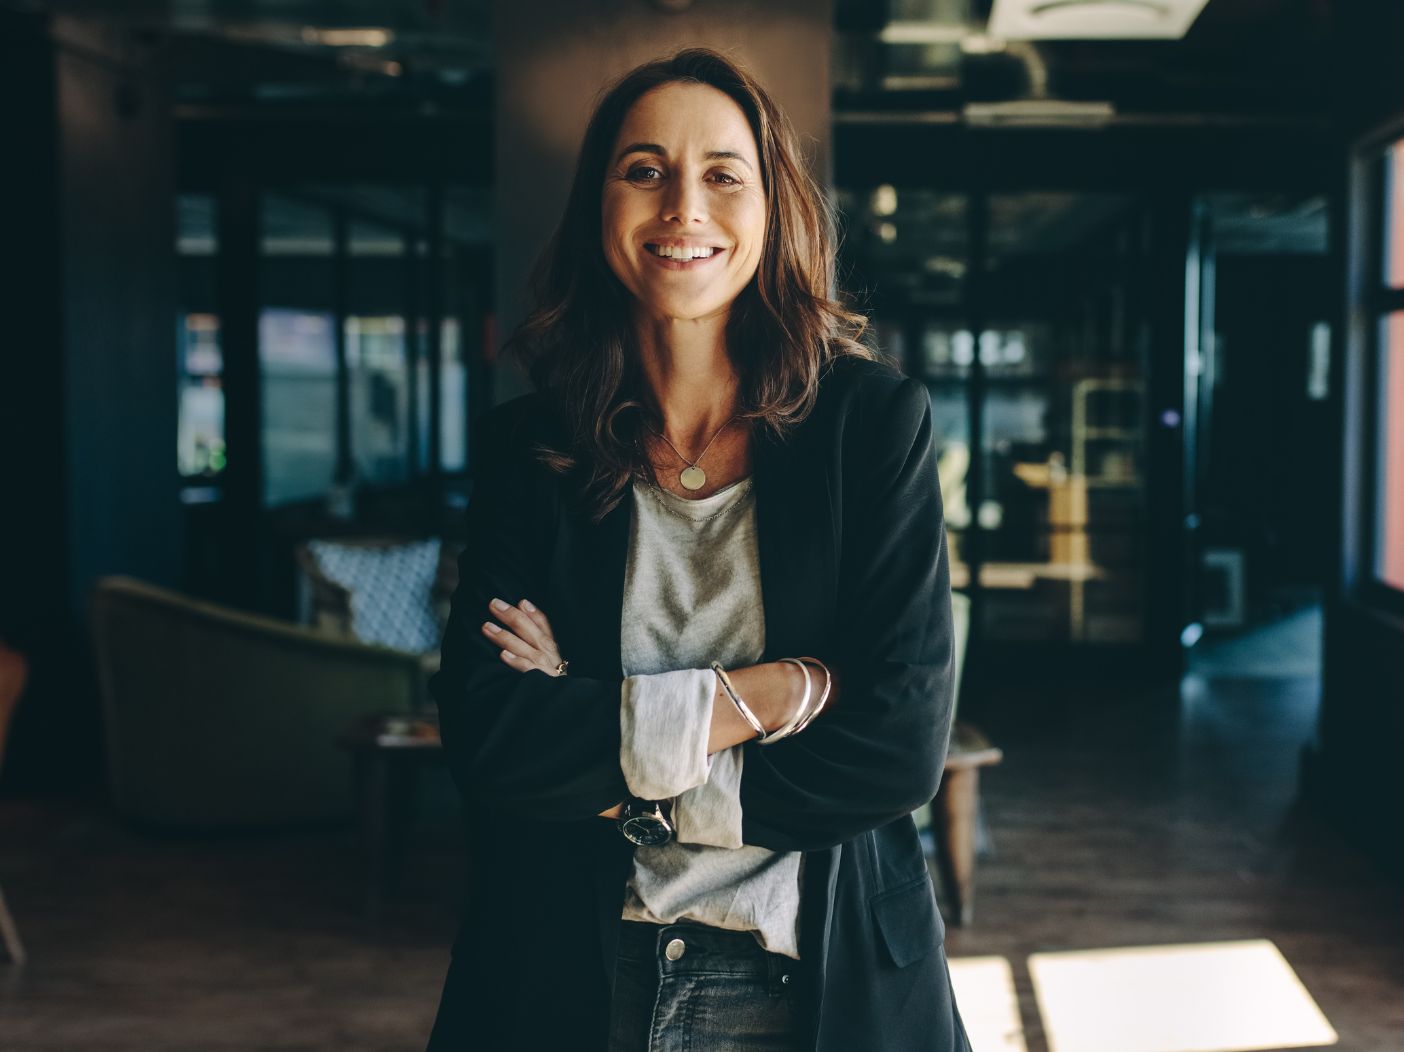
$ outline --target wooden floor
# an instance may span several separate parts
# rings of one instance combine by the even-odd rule
[[[1001,955],[1012,964],[1029,1052],[1047,1050],[1026,964],[1030,952],[1268,938],[1280,947],[1351,1052],[1400,1052],[1404,1038],[1404,892],[1293,802],[1299,748],[1312,732],[1316,687],[1312,679],[1193,679],[1159,694],[1120,689],[991,699],[974,712],[1007,756],[985,779],[987,812],[997,854],[981,863],[974,928],[948,933],[950,956]],[[420,1050],[427,1037],[447,960],[463,870],[453,826],[441,820],[422,828],[402,891],[376,932],[360,922],[361,863],[353,830],[261,837],[160,840],[132,833],[82,803],[38,803],[0,800],[0,880],[32,956],[25,970],[0,968],[0,1047],[7,1052],[162,1052],[166,1050]]]
[[[1011,963],[1029,1052],[1047,1050],[1026,961],[1035,952],[1263,939],[1275,942],[1339,1035],[1337,1048],[1351,1052],[1404,1051],[1404,891],[1295,800],[1300,746],[1313,731],[1318,687],[1313,679],[1200,679],[1190,676],[1176,693],[1131,695],[1109,689],[1097,697],[1024,699],[986,707],[983,727],[1005,750],[1004,764],[987,772],[982,785],[997,855],[981,862],[974,928],[947,932],[949,956],[1002,955]]]

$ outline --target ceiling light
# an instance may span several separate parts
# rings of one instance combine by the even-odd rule
[[[307,44],[334,47],[385,47],[394,41],[393,31],[382,28],[322,28],[309,26],[302,29],[301,34],[302,41]]]
[[[878,33],[878,39],[884,44],[959,44],[968,36],[977,31],[976,28],[962,23],[942,23],[918,21],[894,21],[889,23]]]
[[[1002,102],[966,103],[963,114],[966,125],[974,127],[1031,127],[1098,128],[1110,123],[1115,116],[1115,109],[1110,102],[1083,102],[1049,99],[1027,99]]]
[[[998,37],[979,33],[972,33],[961,40],[960,45],[962,53],[970,55],[980,55],[1000,53],[1006,50],[1006,44],[1004,40]]]
[[[988,24],[988,34],[1010,40],[1069,39],[1178,39],[1183,37],[1205,6],[1208,0],[995,0]]]

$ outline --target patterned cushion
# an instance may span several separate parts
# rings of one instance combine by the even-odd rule
[[[308,550],[323,576],[346,589],[350,596],[352,632],[358,639],[420,654],[438,648],[442,634],[431,596],[440,561],[440,539],[435,539],[384,547],[356,546],[316,540],[307,542]]]

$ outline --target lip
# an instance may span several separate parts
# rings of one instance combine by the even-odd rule
[[[673,236],[662,236],[648,239],[644,242],[645,246],[650,245],[673,248],[720,248],[724,247],[711,242],[704,241],[699,238],[693,238]]]
[[[699,269],[713,263],[722,257],[726,250],[718,247],[710,257],[701,257],[686,261],[660,257],[646,247],[641,250],[652,262],[667,270],[683,271]]]

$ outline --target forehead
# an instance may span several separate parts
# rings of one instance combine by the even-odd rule
[[[674,82],[652,89],[634,102],[627,113],[616,138],[616,149],[627,143],[645,142],[658,144],[669,152],[697,153],[714,150],[733,151],[754,161],[757,155],[757,146],[748,121],[742,109],[731,97],[709,85]]]

